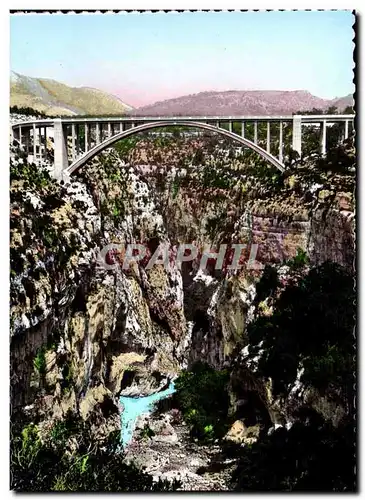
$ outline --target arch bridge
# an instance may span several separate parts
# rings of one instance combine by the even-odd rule
[[[292,115],[290,116],[234,116],[224,117],[220,116],[156,117],[128,117],[92,118],[72,117],[29,121],[16,123],[11,126],[11,140],[17,140],[20,145],[24,147],[31,161],[39,163],[52,159],[52,173],[55,178],[61,180],[79,169],[100,152],[122,139],[144,131],[173,126],[188,127],[216,132],[232,139],[256,152],[281,171],[285,168],[283,163],[284,147],[288,145],[287,135],[291,136],[291,148],[301,154],[302,148],[302,131],[305,126],[312,125],[321,128],[321,153],[326,154],[327,134],[327,127],[335,123],[342,123],[342,138],[346,140],[354,126],[354,115]],[[258,124],[265,124],[266,138],[259,140]],[[278,147],[275,155],[270,152],[274,141]],[[249,127],[253,136],[252,140],[247,138]],[[286,134],[289,128],[292,134]]]

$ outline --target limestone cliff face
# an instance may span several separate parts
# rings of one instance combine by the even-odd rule
[[[95,246],[100,230],[100,217],[83,185],[76,183],[66,188],[51,182],[46,175],[38,175],[34,170],[34,166],[26,166],[24,157],[20,157],[13,152],[11,169],[14,173],[11,185],[11,282],[10,286],[11,304],[10,314],[11,328],[11,400],[13,405],[21,405],[33,399],[34,389],[37,385],[34,363],[37,353],[40,353],[40,371],[45,372],[43,352],[46,346],[59,340],[67,322],[75,295],[85,276],[90,272],[90,262],[94,259]]]
[[[248,203],[242,214],[231,225],[227,219],[227,230],[221,234],[221,241],[247,245],[247,250],[243,250],[244,262],[242,269],[210,272],[192,268],[188,277],[184,276],[185,314],[191,330],[191,338],[190,361],[202,359],[217,367],[222,367],[235,351],[244,341],[246,324],[252,319],[252,304],[255,297],[255,287],[266,264],[279,266],[296,256],[298,249],[305,251],[312,265],[318,265],[329,260],[339,264],[352,271],[353,267],[355,242],[354,212],[347,205],[345,210],[337,203],[330,207],[317,204],[307,209],[297,199],[289,211],[285,203],[278,203],[273,207],[263,204]],[[213,249],[217,240],[211,239],[205,234],[197,232],[193,235],[199,241],[208,241]],[[194,228],[194,217],[190,214],[189,229]],[[253,260],[249,270],[247,266],[251,256]],[[213,214],[208,208],[205,214]]]
[[[234,158],[224,159],[233,172],[233,185],[226,183],[221,164],[215,164],[211,149],[207,158],[196,158],[202,146],[198,140],[193,148],[192,178],[171,149],[161,158],[152,157],[146,145],[134,151],[126,164],[116,152],[104,154],[85,169],[66,186],[61,186],[23,166],[24,158],[12,154],[14,175],[11,184],[11,334],[12,407],[35,404],[47,415],[57,417],[74,408],[86,418],[115,412],[116,395],[145,395],[158,391],[184,367],[199,359],[219,368],[235,360],[245,344],[245,329],[252,316],[256,285],[265,263],[279,264],[284,260],[295,256],[298,248],[304,249],[315,264],[329,259],[352,268],[354,242],[354,222],[351,195],[333,190],[328,203],[328,192],[320,188],[308,199],[304,193],[294,193],[287,188],[269,195],[246,175],[239,175],[240,163]],[[99,251],[106,245],[111,244],[144,243],[152,254],[160,242],[172,245],[191,243],[216,249],[220,243],[258,244],[255,268],[200,270],[196,262],[184,264],[181,270],[175,267],[154,266],[149,270],[139,262],[126,270],[120,266],[105,270]],[[264,393],[266,389],[252,381],[252,391]],[[246,368],[245,375],[235,377],[250,386]],[[143,153],[150,164],[149,168],[141,166]],[[122,256],[116,253],[111,262],[122,262]],[[250,251],[249,247],[243,254],[246,264]],[[269,395],[262,395],[261,401],[271,400]]]
[[[348,209],[344,210],[339,205],[330,207],[317,206],[310,212],[300,207],[294,217],[288,215],[286,207],[279,204],[274,212],[268,213],[265,207],[251,210],[244,213],[237,225],[237,238],[241,241],[250,241],[258,245],[257,260],[263,264],[268,263],[280,263],[294,256],[299,247],[307,253],[312,265],[317,265],[329,260],[337,263],[348,269],[353,269],[354,246],[355,238],[354,212]]]
[[[28,179],[23,171],[12,181],[11,234],[11,327],[11,401],[14,410],[26,404],[39,404],[45,414],[51,413],[55,417],[60,416],[70,409],[79,410],[85,418],[96,408],[121,392],[125,394],[148,394],[161,388],[178,372],[185,355],[184,345],[185,323],[183,312],[181,276],[173,270],[166,270],[161,266],[146,270],[135,266],[125,272],[119,268],[112,270],[104,269],[98,259],[98,250],[111,241],[109,231],[113,230],[114,241],[133,241],[136,232],[143,231],[146,237],[166,237],[151,204],[147,187],[132,180],[128,185],[128,195],[139,198],[133,206],[141,216],[135,221],[135,212],[124,213],[120,225],[114,223],[104,206],[104,212],[87,191],[85,185],[75,181],[69,186],[58,186],[45,177]],[[113,201],[120,193],[116,188],[114,194],[108,187],[105,191]],[[13,162],[21,166],[24,159],[13,155]]]
[[[307,243],[307,252],[313,264],[323,263],[326,259],[339,264],[350,270],[354,270],[355,246],[355,215],[352,207],[346,206],[347,210],[338,208],[327,211],[320,209],[315,212],[311,219],[310,230]]]

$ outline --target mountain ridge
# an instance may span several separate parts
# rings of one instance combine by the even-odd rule
[[[111,114],[125,114],[134,108],[125,103],[118,97],[98,89],[90,87],[72,87],[53,79],[47,78],[39,78],[31,77],[12,71],[10,77],[10,106],[29,107],[51,116],[56,115],[75,115],[92,114],[96,115]]]
[[[323,111],[333,106],[342,111],[346,108],[355,104],[352,94],[332,99],[325,99],[313,95],[307,90],[230,90],[220,91],[208,90],[159,101],[151,104],[135,108],[125,103],[120,97],[90,86],[72,87],[51,78],[34,78],[11,71],[10,76],[10,106],[29,107],[50,116],[59,115],[123,115],[140,116],[144,115],[155,116],[191,116],[198,115],[211,116],[215,115],[226,116],[249,116],[290,115],[294,113],[316,109]]]
[[[353,106],[353,95],[349,95],[332,99],[326,99],[315,96],[306,90],[283,91],[279,90],[229,90],[225,91],[205,91],[160,101],[133,110],[131,114],[138,116],[145,114],[153,116],[162,115],[170,116],[177,115],[202,115],[206,116],[219,115],[225,116],[242,115],[261,115],[261,116],[290,114],[301,111],[308,111],[316,108],[322,111],[332,106],[336,107],[341,111],[349,106]]]

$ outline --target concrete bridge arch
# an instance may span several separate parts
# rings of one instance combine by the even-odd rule
[[[169,127],[174,126],[196,128],[216,132],[237,142],[242,145],[247,147],[256,152],[270,164],[276,167],[279,171],[283,172],[285,168],[282,162],[281,162],[271,154],[253,142],[233,132],[205,123],[190,121],[161,121],[142,124],[116,134],[106,139],[92,148],[63,170],[63,176],[67,177],[71,175],[100,153],[120,140],[134,135],[140,132],[158,128]]]
[[[302,132],[305,127],[315,127],[320,129],[321,137],[321,153],[325,156],[327,149],[327,128],[335,124],[341,125],[342,133],[340,140],[346,140],[354,131],[354,115],[292,115],[288,116],[205,116],[151,117],[127,116],[105,117],[69,117],[26,121],[13,124],[10,130],[10,139],[17,142],[26,152],[30,162],[38,164],[51,161],[53,177],[60,180],[68,177],[100,152],[109,147],[119,140],[143,131],[169,126],[183,126],[212,131],[234,140],[239,144],[247,147],[256,152],[270,164],[283,171],[284,143],[292,142],[290,147],[300,155],[302,154]],[[270,152],[271,138],[270,126],[273,122],[279,124],[278,157],[274,157]],[[266,140],[258,141],[258,123],[266,124]],[[247,124],[252,124],[253,140],[247,139],[245,135]],[[233,123],[241,127],[241,134],[233,132]],[[292,131],[291,138],[283,133],[288,126]],[[81,148],[82,132],[85,146],[85,153]],[[228,124],[228,129],[221,127],[221,123]],[[53,148],[54,154],[53,158],[48,154]],[[107,139],[103,137],[107,125]],[[125,130],[126,125],[132,127]]]

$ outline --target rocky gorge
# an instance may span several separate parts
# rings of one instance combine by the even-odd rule
[[[72,412],[90,425],[90,433],[98,437],[121,431],[120,398],[148,397],[168,388],[171,382],[200,362],[214,371],[226,373],[227,413],[223,437],[213,436],[202,444],[189,435],[189,419],[181,408],[182,385],[177,384],[177,394],[159,402],[154,413],[138,417],[133,438],[124,458],[144,468],[154,481],[179,479],[183,490],[232,490],[240,453],[265,437],[289,429],[298,419],[295,412],[305,405],[335,427],[351,410],[351,394],[342,398],[336,385],[322,390],[304,380],[309,357],[298,355],[289,375],[284,374],[285,390],[260,365],[272,346],[266,338],[256,340],[252,326],[275,317],[275,307],[286,288],[305,279],[309,290],[314,270],[330,261],[352,277],[355,251],[354,186],[355,153],[351,141],[326,156],[291,163],[283,176],[252,154],[238,149],[213,135],[157,138],[146,135],[114,146],[76,174],[67,184],[51,180],[46,169],[28,163],[24,152],[13,146],[11,153],[11,232],[10,243],[11,271],[11,418],[37,423],[41,435]],[[100,253],[109,244],[122,246],[131,243],[143,243],[152,255],[160,244],[194,243],[198,248],[243,245],[241,269],[231,269],[225,264],[217,270],[209,259],[205,269],[200,269],[197,261],[183,262],[182,267],[157,265],[148,268],[142,260],[123,270],[123,252]],[[270,275],[268,268],[276,271],[277,283],[266,296],[262,291],[264,281]],[[252,245],[258,245],[253,267],[248,267]]]

